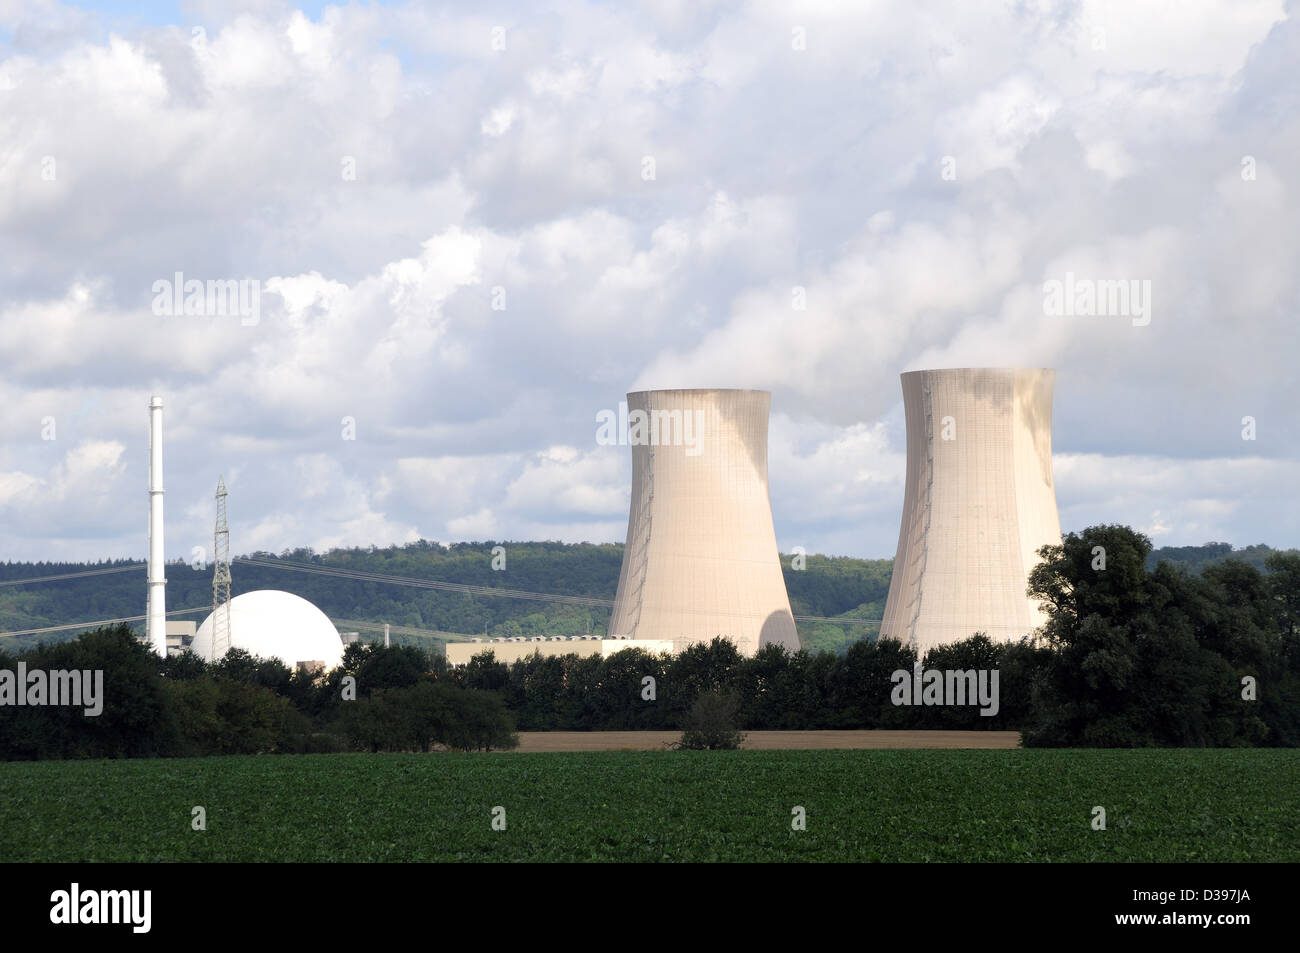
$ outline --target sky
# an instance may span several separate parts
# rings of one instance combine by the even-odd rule
[[[1300,35],[1296,4],[1278,0],[970,3],[708,2],[477,4],[106,3],[0,0],[0,560],[144,558],[147,532],[147,404],[152,393],[164,398],[168,558],[211,548],[217,476],[226,479],[233,553],[477,539],[621,542],[628,522],[630,449],[597,443],[597,416],[633,390],[679,387],[755,387],[772,391],[769,462],[772,509],[780,549],[888,559],[897,544],[906,463],[899,373],[927,367],[1054,367],[1054,474],[1063,530],[1125,522],[1164,544],[1300,545],[1298,380],[1300,293]],[[169,313],[175,277],[244,284],[243,313]],[[1047,288],[1124,281],[1128,307],[1052,309]]]

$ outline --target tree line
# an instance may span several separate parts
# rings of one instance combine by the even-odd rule
[[[1270,552],[1261,569],[1246,560],[1225,559],[1193,572],[1173,561],[1153,560],[1149,538],[1125,526],[1104,525],[1065,535],[1060,545],[1042,547],[1027,591],[1044,606],[1048,622],[1033,638],[995,643],[983,634],[930,650],[920,662],[923,671],[998,673],[997,714],[975,704],[899,704],[900,673],[914,673],[918,660],[913,649],[890,639],[855,641],[841,654],[768,646],[746,659],[726,640],[694,645],[671,659],[629,649],[606,658],[533,656],[507,667],[485,652],[451,674],[462,686],[500,692],[523,730],[677,729],[702,693],[721,693],[735,700],[739,728],[750,730],[821,729],[996,729],[1021,731],[1025,744],[1039,746],[1295,746],[1300,743],[1300,552]],[[644,698],[647,685],[655,686],[653,703]]]
[[[190,756],[358,751],[489,750],[516,746],[513,718],[497,694],[464,690],[450,680],[440,680],[424,652],[410,647],[349,646],[341,666],[327,673],[289,668],[276,659],[259,659],[237,648],[212,664],[189,652],[161,660],[123,624],[94,630],[68,642],[41,646],[11,655],[0,652],[0,670],[55,671],[103,671],[102,712],[90,718],[80,706],[0,706],[0,757],[6,760]]]
[[[213,665],[189,653],[158,660],[124,625],[87,634],[76,640],[0,656],[0,668],[102,668],[106,674],[104,713],[96,719],[70,709],[0,707],[0,750],[6,758],[86,757],[362,750],[366,751],[495,748],[511,745],[516,730],[679,730],[702,698],[723,699],[739,730],[842,729],[933,729],[1018,730],[1027,746],[1295,746],[1300,743],[1300,554],[1271,552],[1262,568],[1233,558],[1207,565],[1197,574],[1170,562],[1150,563],[1151,541],[1125,526],[1099,526],[1065,536],[1061,545],[1044,547],[1027,588],[1044,605],[1048,621],[1035,638],[996,643],[982,634],[931,650],[919,661],[911,648],[893,640],[858,640],[841,653],[765,647],[749,658],[724,639],[693,645],[673,657],[629,649],[607,656],[532,656],[510,665],[496,661],[488,647],[464,666],[451,669],[442,655],[411,646],[350,645],[339,668],[323,673],[300,671],[235,650]],[[922,671],[998,673],[996,714],[980,704],[928,704],[920,691],[902,705],[899,692],[916,684],[918,660]]]

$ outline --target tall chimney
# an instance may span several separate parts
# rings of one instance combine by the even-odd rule
[[[163,494],[162,447],[162,398],[154,395],[150,403],[150,461],[149,484],[150,513],[149,526],[148,599],[146,629],[147,640],[153,650],[161,657],[166,657],[166,631]]]

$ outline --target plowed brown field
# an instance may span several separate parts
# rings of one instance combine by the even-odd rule
[[[1020,733],[1012,731],[954,731],[827,730],[823,731],[747,731],[742,748],[758,750],[872,749],[921,749],[925,748],[968,749],[1012,749],[1020,746]],[[682,733],[675,731],[611,731],[607,732],[520,732],[518,752],[592,751],[610,750],[665,750],[669,744],[679,740]]]

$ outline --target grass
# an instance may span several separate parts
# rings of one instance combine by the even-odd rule
[[[1072,861],[1215,862],[1300,860],[1300,756],[1290,750],[1090,750],[611,752],[486,755],[336,755],[0,764],[0,861]],[[1093,806],[1106,808],[1107,831],[1091,830]],[[206,808],[207,831],[190,829],[195,805]],[[507,830],[491,830],[492,808],[505,807]],[[791,830],[794,806],[806,808],[807,830]]]

